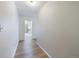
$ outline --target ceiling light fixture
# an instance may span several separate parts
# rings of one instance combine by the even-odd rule
[[[36,2],[32,1],[30,1],[31,6],[35,6],[36,4]]]
[[[27,1],[26,4],[30,6],[38,6],[38,2],[36,1]]]

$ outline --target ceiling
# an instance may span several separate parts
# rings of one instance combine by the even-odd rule
[[[20,16],[33,17],[37,15],[39,11],[46,2],[44,1],[37,1],[37,4],[34,6],[30,6],[27,2],[29,1],[17,1],[15,2],[18,12],[19,16]]]

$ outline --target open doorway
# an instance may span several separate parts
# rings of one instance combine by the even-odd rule
[[[32,38],[32,21],[30,20],[25,20],[25,36],[28,36]]]

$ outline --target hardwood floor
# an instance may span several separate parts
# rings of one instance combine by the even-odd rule
[[[48,58],[48,57],[42,49],[36,44],[34,40],[33,41],[29,35],[25,35],[25,40],[20,42],[17,49],[15,56],[15,58]]]

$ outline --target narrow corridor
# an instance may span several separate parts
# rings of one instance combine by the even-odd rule
[[[35,42],[35,41],[31,39],[30,35],[26,34],[25,36],[25,40],[20,42],[17,49],[16,53],[15,58],[48,58],[48,57],[42,50]]]

